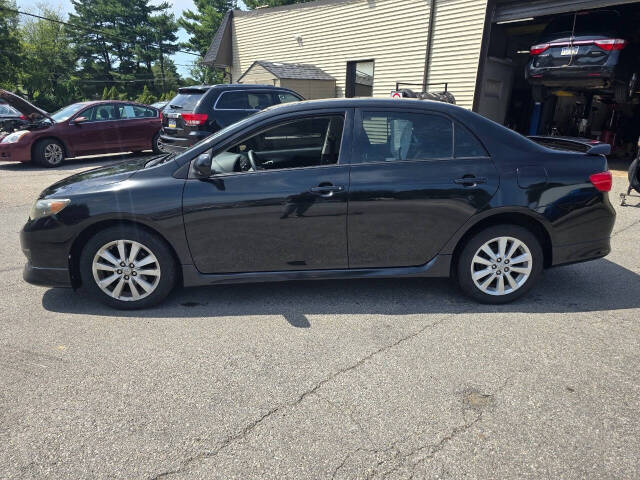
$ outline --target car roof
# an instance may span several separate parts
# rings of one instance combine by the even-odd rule
[[[266,84],[243,84],[238,83],[234,84],[226,84],[204,85],[197,85],[181,87],[177,90],[180,91],[196,90],[205,91],[212,89],[220,90],[227,89],[231,90],[234,89],[262,89],[281,90],[285,90],[289,91],[290,89],[275,86]]]
[[[394,108],[425,109],[443,112],[460,111],[469,112],[461,107],[448,103],[436,101],[407,98],[401,99],[360,97],[358,98],[334,98],[315,100],[307,100],[275,105],[267,108],[263,111],[272,111],[276,110],[279,112],[293,111],[311,109],[336,108]]]
[[[105,104],[120,104],[135,105],[143,107],[157,108],[150,105],[146,105],[135,101],[117,100],[93,100],[91,101],[77,102],[73,104],[79,104],[87,106],[93,106]]]

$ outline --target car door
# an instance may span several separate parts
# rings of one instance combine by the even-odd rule
[[[72,145],[72,149],[76,155],[82,155],[98,153],[106,153],[118,150],[119,139],[118,122],[118,115],[117,110],[114,104],[99,104],[90,107],[80,112],[70,120],[70,130],[69,141]],[[77,121],[83,118],[83,121]]]
[[[150,149],[153,137],[162,125],[157,110],[140,105],[124,104],[118,104],[119,121],[117,123],[119,142],[119,146],[122,151]]]
[[[236,122],[258,111],[273,105],[274,101],[273,92],[266,90],[260,91],[238,90],[230,90],[221,93],[214,106],[214,118],[220,129]]]
[[[479,140],[464,126],[441,114],[421,109],[415,111],[382,109],[373,111],[357,110],[354,128],[354,148],[350,180],[348,233],[350,268],[367,268],[413,266],[423,265],[433,258],[460,227],[473,215],[486,206],[497,189],[499,178],[496,168]]]
[[[214,148],[212,165],[216,172],[209,179],[187,179],[183,197],[183,213],[188,242],[196,268],[203,273],[256,272],[347,268],[347,202],[349,167],[345,160],[345,152],[349,151],[352,110],[341,109],[289,116],[273,121],[256,131],[239,136],[229,144]]]

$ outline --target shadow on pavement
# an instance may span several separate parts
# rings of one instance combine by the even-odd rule
[[[113,310],[91,299],[81,291],[76,293],[68,289],[51,289],[45,292],[42,303],[45,310],[69,314],[113,316],[135,318],[175,318],[238,317],[258,315],[282,315],[293,327],[310,328],[309,315],[363,315],[372,314],[395,315],[463,313],[473,312],[482,313],[548,313],[610,311],[640,307],[640,275],[608,260],[602,259],[594,262],[552,269],[545,272],[536,288],[523,298],[511,304],[498,306],[481,305],[469,300],[459,292],[454,282],[446,279],[369,279],[326,281],[316,281],[212,286],[178,290],[158,307],[145,310],[129,311]]]

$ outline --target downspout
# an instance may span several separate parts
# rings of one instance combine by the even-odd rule
[[[433,45],[433,40],[435,24],[436,14],[436,0],[430,0],[429,9],[429,18],[428,35],[426,52],[425,57],[425,65],[423,83],[423,91],[426,92],[430,74],[430,68],[432,55]]]

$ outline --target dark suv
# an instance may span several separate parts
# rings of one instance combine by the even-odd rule
[[[548,94],[548,88],[561,88],[565,90],[587,90],[596,93],[612,95],[617,103],[627,103],[638,85],[638,50],[634,33],[620,13],[613,10],[601,10],[590,12],[581,12],[557,16],[547,26],[536,44],[530,48],[531,58],[526,70],[526,76],[533,89],[534,101],[543,101]]]
[[[276,104],[280,104],[304,100],[302,96],[291,90],[267,85],[220,84],[211,86],[204,85],[180,88],[177,94],[164,109],[162,119],[163,126],[160,137],[162,150],[176,152],[183,151],[215,132],[240,120],[256,112]]]

